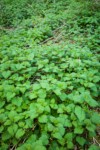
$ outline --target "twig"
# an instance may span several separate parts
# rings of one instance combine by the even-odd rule
[[[75,146],[74,150],[77,150],[77,146]]]
[[[53,36],[40,43],[40,45],[46,43],[50,40],[54,39],[55,38],[54,35]],[[55,34],[55,32],[56,32],[64,26],[66,25],[64,23],[63,25],[57,28],[53,31],[53,34]],[[61,32],[57,37],[56,40],[58,37],[58,36],[62,34]]]
[[[99,147],[100,145],[100,144],[93,136],[93,140],[94,144],[98,144]]]
[[[59,34],[58,35],[54,40],[55,43],[59,38],[63,36],[62,34],[64,33],[62,32]]]
[[[66,25],[65,22],[64,24],[54,30],[53,32],[55,32]]]
[[[46,43],[50,40],[54,38],[55,37],[51,37],[47,39],[39,44],[40,45]]]

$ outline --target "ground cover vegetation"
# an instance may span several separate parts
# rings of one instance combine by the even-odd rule
[[[0,0],[0,35],[1,33],[0,42],[0,146],[0,150],[68,150],[99,150],[100,143],[99,139],[100,131],[100,123],[99,108],[100,104],[99,100],[100,94],[100,86],[99,88],[100,75],[99,71],[100,67],[99,58],[100,58],[99,51],[99,36],[100,28],[99,24],[100,18],[99,7],[99,0],[33,0]]]

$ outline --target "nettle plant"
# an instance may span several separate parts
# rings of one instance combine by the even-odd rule
[[[48,149],[49,150],[59,150],[74,149],[76,145],[78,149],[83,149],[86,147],[90,147],[89,150],[95,149],[99,149],[98,147],[93,145],[90,148],[91,142],[90,138],[96,135],[96,127],[100,122],[100,118],[96,108],[100,104],[98,103],[99,89],[99,72],[98,70],[100,66],[96,56],[89,50],[85,48],[77,47],[66,46],[66,42],[64,47],[54,44],[50,46],[37,46],[32,49],[22,49],[18,47],[14,48],[13,46],[6,47],[5,45],[4,48],[0,53],[1,64],[0,65],[0,98],[0,135],[1,141],[0,139],[1,146],[0,150],[4,150],[12,148],[19,150],[40,150],[38,149],[44,150]]]

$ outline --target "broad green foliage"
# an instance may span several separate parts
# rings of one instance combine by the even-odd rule
[[[0,150],[6,150],[11,148],[15,148],[18,150],[57,150],[76,149],[84,149],[85,145],[90,150],[95,150],[99,149],[97,145],[91,144],[91,138],[96,136],[96,129],[100,122],[100,117],[97,109],[99,106],[99,86],[100,76],[99,69],[100,67],[98,49],[98,40],[99,24],[98,13],[95,9],[96,16],[91,16],[93,15],[91,3],[87,2],[81,2],[73,0],[61,1],[60,0],[55,3],[52,1],[42,1],[33,3],[29,1],[32,5],[25,1],[20,1],[21,5],[15,3],[12,11],[13,2],[10,9],[10,1],[6,0],[3,2],[7,2],[6,6],[10,13],[15,10],[15,14],[11,14],[15,16],[15,23],[13,17],[9,21],[9,17],[5,18],[3,24],[7,20],[7,25],[18,27],[15,29],[10,29],[12,31],[4,30],[0,39],[0,117],[0,138],[1,136],[0,145]],[[23,21],[21,21],[21,18],[16,16],[16,11],[18,11],[18,15],[22,15]],[[19,11],[20,7],[28,5],[30,8],[24,7]],[[17,26],[17,21],[22,22]],[[25,9],[25,14],[23,14],[23,9]],[[77,10],[72,8],[76,6]]]

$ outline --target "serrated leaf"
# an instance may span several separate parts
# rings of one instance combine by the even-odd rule
[[[36,93],[30,93],[29,97],[31,100],[36,98],[37,97]]]
[[[25,123],[24,122],[20,122],[18,123],[19,127],[24,127]]]
[[[87,141],[82,137],[77,137],[76,140],[82,147],[85,143]]]
[[[6,101],[0,101],[0,109],[4,106],[5,102]]]
[[[67,95],[64,93],[63,93],[59,96],[62,101],[65,101],[67,99]]]
[[[12,101],[12,103],[16,105],[17,106],[21,106],[23,100],[21,99],[23,98],[14,98]]]
[[[8,101],[10,101],[15,95],[15,93],[9,92],[7,92],[6,95]]]
[[[88,102],[89,106],[93,107],[97,107],[98,106],[98,102],[97,102],[93,99],[92,99]]]
[[[80,106],[76,106],[75,109],[75,113],[79,120],[82,121],[85,119],[85,113],[81,107]]]
[[[45,81],[40,82],[41,87],[48,90],[50,89],[50,87],[47,81],[43,80]]]
[[[61,96],[61,91],[59,89],[55,89],[57,90],[54,90],[54,92],[57,96]]]
[[[48,125],[47,123],[47,127],[48,131],[53,131],[54,127],[53,125],[49,123]]]
[[[48,119],[46,115],[43,115],[39,117],[39,122],[42,123],[47,123]]]
[[[11,133],[10,135],[8,131],[5,131],[2,135],[2,140],[5,141],[11,138]]]
[[[12,127],[14,132],[15,134],[18,128],[18,125],[17,124],[13,124],[13,125]]]
[[[51,111],[49,106],[46,106],[45,109],[45,111],[50,113],[50,111]]]
[[[41,88],[40,84],[36,83],[35,84],[34,83],[32,87],[33,89],[34,90],[39,90]]]
[[[26,87],[20,87],[19,90],[20,90],[22,94],[24,94],[26,90]]]
[[[64,126],[67,127],[72,127],[72,124],[70,120],[66,119],[64,123]]]
[[[18,128],[19,127],[15,124],[13,125],[9,127],[8,126],[8,130],[9,134],[13,136],[16,132]]]
[[[74,129],[74,133],[77,134],[82,134],[83,132],[83,128],[79,127],[77,127]]]
[[[2,125],[0,128],[0,132],[1,134],[4,129],[4,127]]]
[[[67,145],[68,150],[69,149],[73,149],[74,148],[74,144],[72,142],[68,142]]]
[[[99,146],[93,145],[92,144],[88,150],[99,150]]]
[[[62,139],[62,135],[58,132],[56,132],[52,134],[53,137],[60,140]]]
[[[47,145],[49,143],[48,136],[47,134],[42,134],[42,136],[38,139],[41,140],[43,145]]]
[[[3,77],[6,79],[11,75],[11,71],[6,71],[2,72]]]
[[[8,119],[4,124],[5,125],[10,125],[12,123],[11,120]]]
[[[96,126],[94,124],[90,124],[92,125],[86,126],[86,127],[88,131],[94,132],[96,130]]]
[[[67,140],[68,141],[72,141],[73,137],[73,133],[71,131],[69,134],[68,132],[65,136],[65,137]]]
[[[62,124],[58,124],[58,129],[59,133],[63,136],[65,132],[65,129]]]
[[[42,89],[41,88],[38,92],[39,99],[40,97],[41,99],[44,98],[42,99],[46,98],[46,91]]]
[[[17,139],[18,139],[24,135],[25,131],[22,129],[18,129],[16,135],[15,135]]]
[[[8,131],[10,135],[14,135],[13,129],[11,125],[9,128],[8,126]]]
[[[34,150],[46,150],[46,148],[42,145],[38,145],[38,144],[34,146]]]
[[[100,124],[100,115],[96,112],[94,112],[91,118],[91,121],[96,124]]]
[[[98,102],[92,98],[89,92],[85,92],[84,97],[85,101],[87,102],[89,106],[94,107],[98,106]]]

